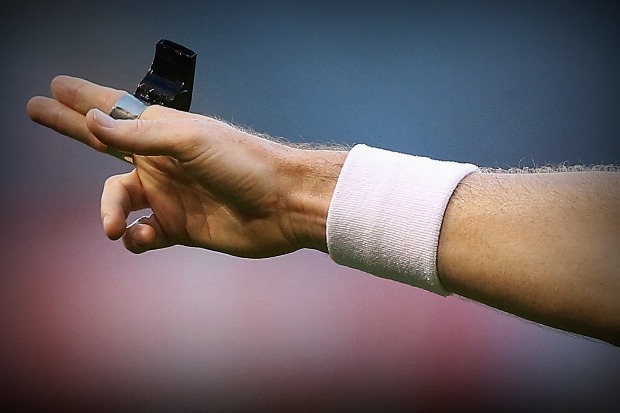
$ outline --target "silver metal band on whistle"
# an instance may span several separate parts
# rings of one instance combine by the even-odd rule
[[[144,111],[148,106],[146,103],[140,100],[134,96],[129,94],[125,94],[118,99],[111,111],[110,116],[115,119],[129,119],[131,120],[139,118]]]
[[[119,98],[110,112],[110,116],[115,119],[133,120],[138,119],[148,106],[147,104],[134,96],[129,94],[125,94]],[[133,154],[116,150],[108,147],[108,153],[113,156],[120,159],[133,164]]]

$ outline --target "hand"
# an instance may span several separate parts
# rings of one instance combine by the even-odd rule
[[[97,85],[82,79],[59,75],[51,83],[52,98],[34,97],[28,103],[27,112],[34,121],[85,144],[100,152],[107,153],[109,148],[133,154],[134,169],[131,173],[110,177],[105,184],[101,201],[101,215],[105,234],[111,239],[123,238],[126,248],[135,253],[176,245],[196,246],[244,257],[262,257],[283,254],[302,248],[313,248],[326,251],[325,224],[329,203],[346,152],[338,151],[301,150],[242,131],[221,121],[156,105],[148,107],[138,120],[115,120],[108,116],[115,102],[126,92]],[[126,221],[130,212],[150,208],[153,214],[126,228]]]

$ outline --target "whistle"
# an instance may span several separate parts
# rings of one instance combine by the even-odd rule
[[[116,119],[137,119],[148,106],[156,104],[184,111],[189,111],[191,104],[194,81],[196,58],[195,52],[181,45],[166,39],[161,39],[156,45],[155,56],[149,69],[144,77],[137,87],[134,95],[127,94],[118,99],[109,115]],[[133,155],[108,148],[108,153],[126,162],[133,163]]]
[[[183,46],[166,39],[162,39],[156,45],[156,52],[150,68],[136,89],[134,96],[147,104],[157,104],[183,111],[189,111],[192,97],[196,60],[197,56],[195,52]]]

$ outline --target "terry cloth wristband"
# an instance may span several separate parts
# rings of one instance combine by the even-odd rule
[[[358,269],[377,276],[398,281],[428,290],[444,296],[450,294],[440,283],[437,272],[437,251],[440,231],[446,207],[453,192],[461,180],[469,174],[479,169],[471,164],[435,160],[426,157],[414,156],[356,144],[349,153],[339,176],[328,212],[327,223],[327,244],[330,257],[338,264]]]

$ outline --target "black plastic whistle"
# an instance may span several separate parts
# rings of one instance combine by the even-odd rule
[[[170,40],[162,39],[156,45],[156,53],[150,68],[145,76],[136,89],[134,96],[147,104],[156,104],[184,111],[189,111],[191,103],[197,54],[193,51]]]
[[[192,97],[196,60],[196,53],[192,50],[166,39],[162,39],[156,45],[156,53],[150,68],[138,86],[133,96],[128,94],[121,96],[112,109],[110,116],[116,119],[137,119],[149,105],[160,105],[183,111],[189,111]],[[133,155],[108,147],[107,153],[127,162],[133,163]]]

